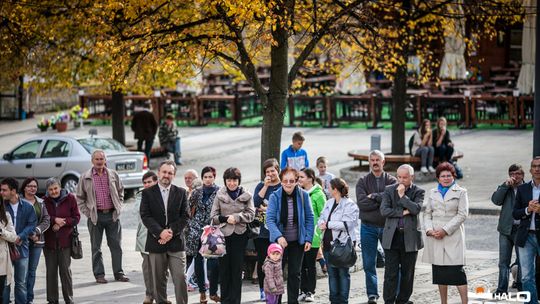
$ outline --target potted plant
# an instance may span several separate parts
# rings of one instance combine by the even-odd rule
[[[74,127],[78,127],[77,123],[78,124],[82,127],[83,123],[83,120],[88,118],[89,114],[89,112],[87,108],[82,108],[78,105],[71,107],[69,114],[70,114],[71,121],[72,119],[74,123]]]
[[[57,114],[56,119],[56,130],[59,132],[65,132],[67,129],[68,124],[69,120],[69,115],[63,112],[61,112]]]
[[[45,132],[48,129],[49,125],[49,121],[43,117],[42,117],[37,126],[41,131],[41,132]]]

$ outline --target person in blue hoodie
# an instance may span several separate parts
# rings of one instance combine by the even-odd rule
[[[18,182],[13,178],[6,178],[0,182],[1,195],[4,201],[6,209],[11,215],[17,236],[15,243],[20,253],[20,259],[13,261],[15,288],[15,304],[25,304],[27,301],[27,291],[26,280],[29,262],[29,237],[34,231],[37,224],[37,218],[34,209],[31,204],[18,195]],[[10,286],[4,288],[3,300],[4,304],[8,304],[10,297]]]
[[[286,149],[282,152],[281,157],[281,171],[287,167],[293,168],[299,171],[305,168],[309,167],[309,162],[307,153],[302,147],[305,140],[303,133],[299,131],[294,133],[292,139],[292,144]]]
[[[280,172],[280,177],[282,188],[275,191],[270,195],[266,222],[270,235],[269,239],[271,243],[278,243],[284,250],[284,257],[288,262],[287,295],[287,303],[294,304],[298,302],[301,269],[304,252],[310,251],[314,232],[314,217],[309,194],[298,186],[298,171],[292,168],[287,168]]]

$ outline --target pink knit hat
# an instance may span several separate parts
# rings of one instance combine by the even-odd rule
[[[279,244],[275,243],[274,243],[270,245],[269,246],[267,250],[267,255],[271,255],[270,254],[277,251],[278,252],[281,254],[283,254],[283,249]]]

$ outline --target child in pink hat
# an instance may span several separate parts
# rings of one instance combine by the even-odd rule
[[[278,243],[273,243],[268,247],[267,252],[268,255],[263,265],[263,270],[265,274],[264,285],[264,289],[266,296],[266,303],[271,304],[276,304],[280,302],[281,298],[284,293],[284,284],[282,268],[282,261],[283,249]]]

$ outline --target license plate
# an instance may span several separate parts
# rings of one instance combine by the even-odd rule
[[[136,167],[136,163],[134,162],[128,162],[126,163],[117,163],[116,166],[116,171],[130,171],[135,170]]]

